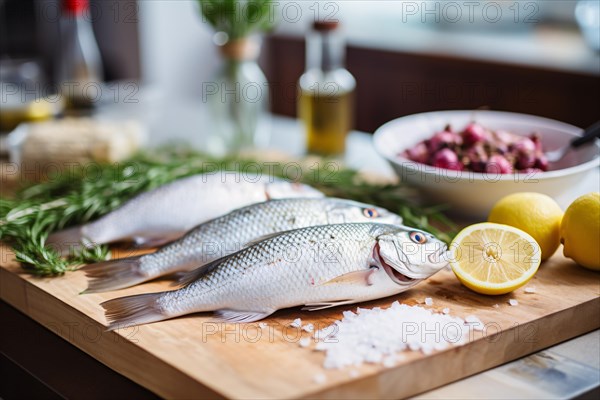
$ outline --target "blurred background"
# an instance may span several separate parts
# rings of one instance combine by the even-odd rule
[[[140,147],[179,142],[216,155],[264,147],[275,151],[261,151],[255,159],[263,161],[309,153],[343,158],[345,164],[362,172],[375,172],[382,183],[397,182],[393,169],[373,147],[371,134],[384,123],[399,117],[427,111],[488,109],[538,115],[585,128],[600,119],[600,0],[414,0],[295,0],[0,0],[0,197],[12,192],[25,180],[50,180],[76,165],[87,167],[89,161],[112,163],[130,158]],[[89,393],[129,393],[98,375],[95,360],[68,356],[67,341],[47,339],[31,350],[32,341],[6,340],[27,358],[23,363],[52,374],[53,385],[72,386],[75,381]],[[598,185],[597,155],[588,147],[586,166],[561,181],[548,178],[543,190],[564,195],[558,200],[563,207]],[[448,192],[469,211],[504,192],[504,187],[442,185],[437,179],[431,188],[439,188],[443,202],[449,202]],[[588,342],[572,347],[583,355]],[[398,133],[412,139],[417,135],[408,129]],[[77,369],[57,368],[56,359]],[[426,194],[422,199],[429,203],[439,200]],[[36,387],[28,378],[21,387]],[[518,117],[507,126],[518,128]],[[74,379],[64,380],[66,370]],[[541,191],[542,183],[529,191]],[[15,362],[11,371],[21,371]]]
[[[346,43],[345,67],[357,79],[351,121],[353,129],[370,132],[395,117],[432,110],[486,108],[536,114],[585,127],[598,119],[600,84],[600,22],[598,1],[467,1],[390,1],[279,1],[271,4],[268,10],[275,26],[268,33],[259,35],[262,44],[257,62],[269,82],[266,105],[272,114],[296,118],[298,80],[306,69],[305,40],[315,20],[336,20]],[[215,115],[206,106],[207,91],[224,62],[218,48],[224,40],[201,14],[198,1],[135,1],[91,0],[84,16],[91,24],[100,57],[102,93],[92,113],[113,118],[125,117],[141,120],[153,141],[184,140],[203,146]],[[64,62],[65,35],[61,33],[61,20],[65,20],[65,5],[56,0],[0,0],[0,50],[3,120],[8,121],[10,107],[56,92]],[[286,134],[279,129],[273,135],[276,141]],[[14,81],[24,85],[15,91]],[[15,126],[6,122],[4,131]]]

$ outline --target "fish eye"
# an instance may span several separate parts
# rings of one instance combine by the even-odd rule
[[[412,241],[419,244],[423,244],[427,242],[427,238],[425,234],[421,232],[415,231],[411,231],[413,232],[410,232],[409,236]]]
[[[380,215],[379,214],[374,208],[364,208],[363,211],[364,216],[368,218],[376,218]]]

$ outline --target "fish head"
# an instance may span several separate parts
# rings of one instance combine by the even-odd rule
[[[296,182],[292,182],[283,180],[276,180],[266,184],[265,191],[268,199],[297,198],[301,197],[312,198],[317,198],[324,197],[324,194],[318,190],[308,185]]]
[[[332,201],[326,209],[328,223],[332,224],[343,223],[356,223],[366,222],[399,225],[403,222],[401,217],[383,208],[353,201],[340,199],[336,201]]]
[[[383,268],[394,282],[403,286],[411,286],[431,276],[448,265],[447,256],[448,248],[446,244],[430,233],[404,226],[400,226],[377,237],[377,243],[374,249],[373,256],[377,264]]]

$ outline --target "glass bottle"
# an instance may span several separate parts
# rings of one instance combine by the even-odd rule
[[[343,67],[344,59],[344,42],[338,30],[338,23],[331,21],[316,21],[313,26],[313,31],[307,39],[306,58],[306,71],[299,79],[299,91],[298,114],[305,127],[307,140],[307,152],[323,155],[339,155],[345,151],[345,138],[351,127],[353,104],[353,95],[356,85],[354,77]]]
[[[89,7],[89,0],[63,0],[63,11],[60,22],[61,53],[59,71],[60,90],[64,97],[68,108],[88,108],[94,106],[100,99],[102,91],[103,69],[99,48],[94,34],[88,11]]]
[[[269,93],[267,79],[256,61],[260,51],[260,41],[258,37],[249,37],[229,41],[219,46],[220,51],[223,58],[223,65],[212,83],[205,86],[203,95],[210,107],[213,125],[211,128],[213,133],[208,139],[208,150],[213,154],[221,155],[238,152],[242,150],[266,146],[269,139],[269,116],[267,112],[269,105]]]

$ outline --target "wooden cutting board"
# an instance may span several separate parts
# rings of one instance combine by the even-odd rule
[[[288,326],[296,317],[322,328],[341,318],[342,311],[357,308],[350,305],[317,312],[305,312],[298,309],[283,310],[266,319],[267,328],[260,328],[257,323],[242,325],[213,323],[208,315],[196,315],[108,333],[100,302],[118,296],[169,289],[169,281],[158,281],[121,291],[102,294],[78,295],[87,285],[82,272],[72,272],[57,278],[36,278],[24,273],[4,246],[0,251],[0,297],[38,322],[108,366],[161,396],[172,398],[203,398],[212,397],[273,399],[314,397],[325,398],[400,398],[423,392],[523,356],[600,327],[600,274],[583,269],[558,253],[543,265],[528,286],[537,289],[535,294],[526,294],[523,287],[512,294],[494,297],[479,295],[461,286],[451,271],[443,271],[406,293],[361,305],[361,307],[388,306],[395,300],[408,305],[419,304],[439,312],[447,306],[453,316],[477,315],[489,328],[484,332],[475,332],[465,345],[427,355],[416,352],[405,352],[406,357],[391,369],[375,364],[353,369],[360,375],[351,377],[348,370],[326,370],[322,368],[324,354],[299,346],[298,339],[310,334]],[[431,308],[423,305],[426,297],[434,299]],[[508,299],[518,299],[518,306],[509,306]],[[319,373],[325,376],[325,382],[315,378]]]

